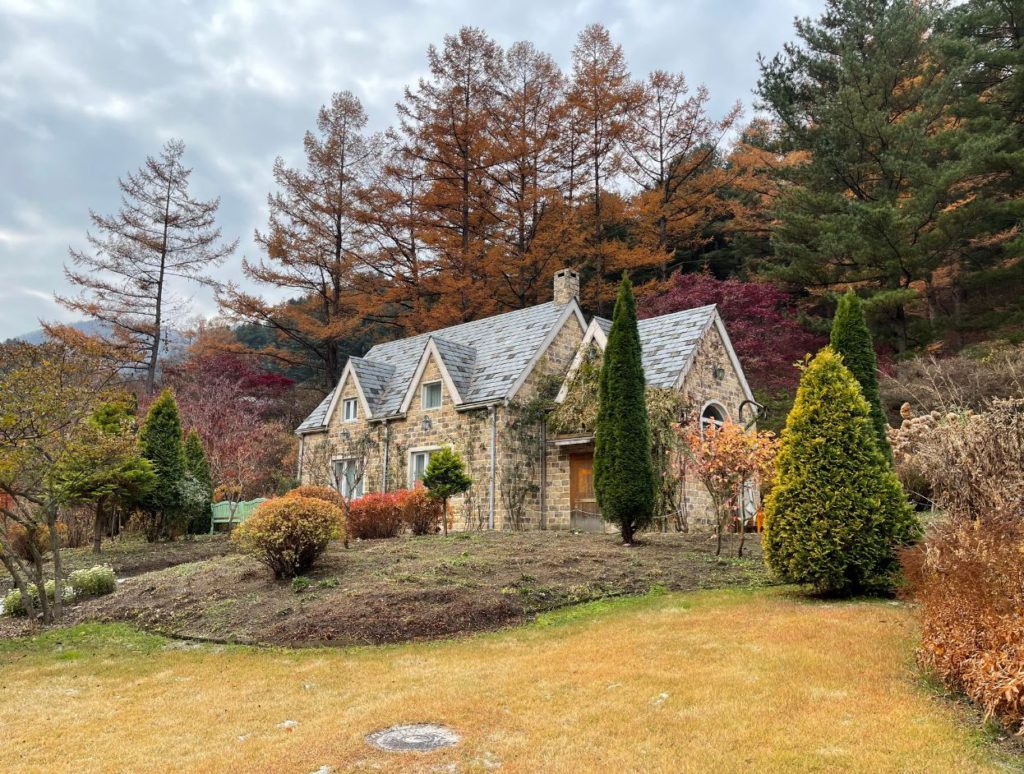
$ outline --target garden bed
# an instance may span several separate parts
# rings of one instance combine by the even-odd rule
[[[645,536],[644,545],[625,549],[615,535],[534,532],[528,533],[466,533],[444,538],[437,536],[358,542],[348,549],[334,543],[305,582],[274,581],[265,567],[245,555],[226,555],[143,574],[126,580],[114,595],[76,605],[71,614],[72,620],[126,621],[173,636],[223,641],[288,645],[339,645],[388,643],[449,636],[521,623],[544,611],[602,598],[644,594],[655,588],[675,590],[764,585],[767,581],[756,539],[749,541],[748,558],[714,557],[714,541],[709,535],[657,534]]]

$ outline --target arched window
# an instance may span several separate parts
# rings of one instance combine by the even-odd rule
[[[701,432],[703,433],[705,427],[712,425],[720,427],[726,419],[726,414],[723,407],[719,404],[715,403],[708,403],[702,411],[700,423],[701,425]]]

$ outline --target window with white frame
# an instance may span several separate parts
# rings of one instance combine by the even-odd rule
[[[422,387],[421,404],[423,409],[434,409],[441,406],[442,396],[442,386],[440,381],[425,383]]]
[[[355,421],[357,418],[357,398],[348,398],[343,401],[343,421],[348,422]]]
[[[355,459],[334,460],[334,473],[337,489],[346,499],[357,499],[363,495],[363,474]]]
[[[424,450],[418,450],[410,452],[410,462],[409,466],[410,478],[410,486],[414,486],[422,480],[430,461],[432,453],[437,449],[428,449]]]

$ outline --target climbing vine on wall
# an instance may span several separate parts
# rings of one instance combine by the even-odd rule
[[[514,531],[526,529],[528,511],[531,500],[539,495],[540,488],[539,484],[540,468],[544,452],[544,423],[548,414],[554,406],[554,400],[562,381],[562,375],[558,373],[540,375],[531,398],[524,400],[515,400],[506,405],[501,462],[498,474],[506,527]]]
[[[676,465],[672,464],[681,447],[675,427],[683,419],[688,407],[683,395],[677,390],[653,387],[647,387],[645,397],[649,421],[656,485],[656,510],[662,529],[667,528],[669,520],[674,520],[675,529],[686,529],[685,517],[680,506],[681,476]],[[580,435],[593,433],[598,409],[598,387],[603,356],[596,347],[591,347],[571,380],[564,400],[548,416],[548,429],[556,435]]]

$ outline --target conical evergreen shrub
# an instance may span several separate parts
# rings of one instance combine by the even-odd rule
[[[811,361],[802,376],[795,402],[782,435],[777,482],[766,501],[766,524],[763,544],[766,560],[777,577],[786,582],[810,585],[819,593],[838,595],[888,590],[898,578],[897,549],[919,538],[920,526],[895,475],[876,443],[869,407],[855,378],[835,352],[826,347]]]
[[[207,493],[203,506],[194,513],[189,515],[188,533],[193,534],[204,534],[209,532],[212,518],[212,505],[213,487],[211,471],[203,443],[197,431],[193,429],[186,435],[183,449],[185,472]]]
[[[830,345],[834,352],[842,356],[844,365],[850,370],[857,381],[870,407],[871,417],[879,447],[887,459],[891,461],[892,453],[886,432],[888,423],[880,401],[877,373],[877,360],[871,335],[865,320],[861,301],[855,293],[849,291],[840,298],[831,328]]]
[[[624,274],[619,290],[603,360],[599,384],[599,405],[595,428],[594,481],[596,498],[604,519],[619,526],[624,542],[631,543],[636,532],[648,526],[654,517],[655,489],[649,426],[645,397],[645,380],[642,365],[635,301],[630,280]]]
[[[163,537],[172,537],[181,531],[183,515],[181,507],[182,499],[182,481],[185,475],[185,465],[182,442],[182,432],[179,413],[173,393],[166,388],[151,405],[139,433],[140,454],[152,463],[157,479],[156,486],[142,499],[141,506],[148,516],[146,528],[147,538],[153,540]]]

